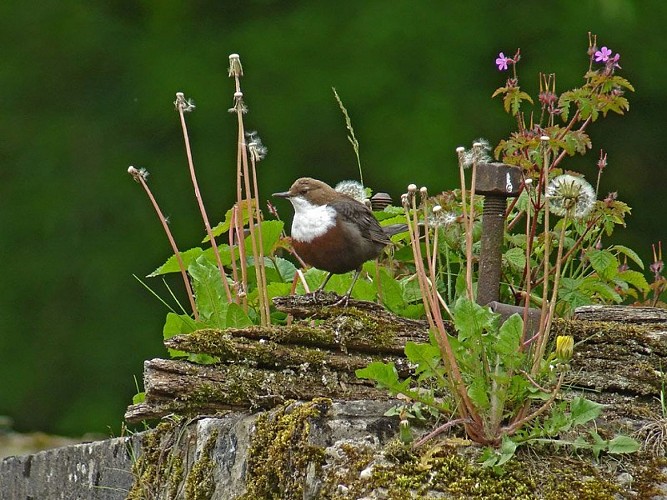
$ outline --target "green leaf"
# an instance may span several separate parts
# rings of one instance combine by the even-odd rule
[[[414,371],[416,375],[421,375],[420,379],[433,376],[436,372],[438,366],[441,360],[441,354],[439,349],[436,345],[411,342],[410,341],[405,344],[405,352],[406,356],[410,362],[416,365]]]
[[[488,308],[483,307],[464,297],[460,297],[457,301],[454,308],[454,322],[459,338],[463,343],[468,337],[478,337],[486,330],[492,329],[496,316]]]
[[[356,370],[355,373],[358,378],[373,380],[381,387],[386,388],[395,393],[399,393],[406,389],[406,383],[400,381],[394,363],[371,362],[366,368]]]
[[[467,390],[468,396],[478,409],[483,411],[488,409],[490,405],[487,389],[488,389],[486,379],[482,376],[476,376],[472,381]]]
[[[611,247],[611,250],[623,254],[628,257],[643,270],[644,269],[644,265],[641,259],[637,253],[632,249],[622,245],[615,245]]]
[[[145,401],[145,392],[140,392],[136,394],[135,394],[132,399],[132,402],[134,405],[142,403]]]
[[[213,234],[216,238],[222,234],[228,232],[231,226],[231,222],[234,206],[226,212],[224,220],[211,229]],[[242,210],[242,221],[241,223],[243,228],[247,224],[249,217],[248,207],[252,207],[253,200],[242,200],[241,204]],[[202,243],[205,243],[209,241],[208,235],[203,239]]]
[[[272,255],[275,247],[280,238],[284,225],[283,221],[273,220],[263,221],[259,227],[255,226],[255,237],[258,243],[259,241],[259,237],[258,230],[261,231],[262,245],[263,253],[266,257]],[[252,255],[252,240],[251,236],[247,236],[244,240],[246,256]]]
[[[640,443],[628,436],[618,435],[608,442],[608,452],[614,454],[628,453],[632,453],[638,451],[641,447]]]
[[[574,397],[570,404],[570,410],[573,425],[582,425],[598,417],[602,411],[603,405],[580,397]]]
[[[388,271],[384,267],[380,267],[379,270],[380,285],[382,294],[382,302],[389,310],[395,313],[401,312],[406,305],[406,303],[403,297],[403,290],[400,283],[390,275]]]
[[[172,312],[168,312],[165,323],[163,327],[163,339],[165,340],[180,334],[187,334],[193,332],[196,328],[196,323],[190,316],[183,314],[180,315]],[[170,349],[168,349],[170,356],[175,357],[181,357],[188,356],[186,352]]]
[[[525,256],[525,251],[523,248],[519,248],[515,247],[510,249],[506,251],[503,257],[505,261],[509,266],[515,270],[523,270],[525,266],[526,261]],[[525,235],[522,235],[524,239],[525,239]]]
[[[615,255],[613,255],[609,250],[600,250],[592,249],[585,252],[593,268],[598,274],[602,278],[609,280],[616,276],[618,273],[619,262]]]
[[[643,274],[639,272],[631,270],[621,271],[617,276],[617,278],[633,286],[639,290],[644,292],[649,290],[650,286],[646,280]]]
[[[500,448],[500,458],[496,464],[497,466],[501,466],[513,457],[515,452],[518,444],[510,439],[507,435],[503,435],[503,436]]]
[[[282,278],[282,282],[291,284],[293,280],[297,270],[294,264],[288,260],[280,257],[275,257],[267,263],[267,267],[271,267],[277,270],[278,274]]]
[[[189,265],[188,271],[192,278],[193,289],[201,321],[208,327],[224,329],[226,325],[227,311],[228,307],[221,277],[218,268],[203,255]]]
[[[166,262],[151,273],[146,276],[148,277],[153,277],[170,273],[180,272],[180,267],[176,255],[173,255],[168,258]],[[187,268],[191,262],[197,258],[203,253],[203,248],[196,247],[185,251],[179,252],[185,268]]]
[[[250,319],[241,306],[235,303],[230,303],[227,308],[226,325],[227,328],[244,328],[254,325]]]
[[[519,314],[513,314],[500,327],[497,340],[494,346],[497,353],[501,355],[504,367],[512,369],[520,365],[522,361],[522,356],[520,355],[519,348],[523,332],[523,320]]]

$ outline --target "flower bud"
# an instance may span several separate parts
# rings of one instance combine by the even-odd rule
[[[556,340],[556,348],[555,352],[557,357],[560,362],[567,363],[572,358],[573,354],[574,344],[574,340],[572,336],[558,336]]]

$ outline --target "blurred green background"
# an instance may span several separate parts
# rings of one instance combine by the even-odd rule
[[[586,0],[551,2],[479,1],[250,1],[5,1],[0,4],[0,96],[3,112],[0,121],[0,242],[3,270],[0,286],[0,413],[14,418],[16,429],[74,434],[117,431],[142,371],[142,360],[165,354],[160,337],[166,310],[131,275],[147,275],[170,255],[168,243],[142,189],[125,173],[129,164],[149,169],[149,180],[182,249],[198,244],[203,234],[187,171],[181,133],[172,102],[178,90],[193,98],[198,108],[188,118],[194,156],[205,201],[214,224],[232,204],[236,148],[235,118],[226,111],[232,104],[233,82],[227,78],[228,54],[238,51],[245,69],[243,88],[248,107],[247,128],[258,130],[270,153],[260,165],[260,191],[265,195],[287,188],[296,177],[308,175],[330,182],[357,177],[357,166],[331,87],[335,86],[347,106],[360,142],[365,184],[398,197],[408,183],[428,186],[432,192],[457,186],[455,148],[484,136],[494,145],[512,130],[513,121],[490,96],[508,77],[493,65],[499,51],[512,55],[519,46],[523,57],[519,69],[523,89],[536,96],[539,72],[556,73],[559,92],[580,84],[587,65],[587,31],[599,34],[599,43],[621,53],[622,73],[637,87],[627,117],[612,116],[592,125],[593,152],[564,163],[565,168],[581,170],[594,182],[599,148],[607,150],[610,164],[602,179],[601,195],[613,190],[634,208],[628,229],[619,231],[613,241],[633,246],[649,264],[650,243],[665,238],[666,164],[661,160],[667,104],[664,24],[667,17],[665,0]],[[290,217],[290,207],[279,203],[284,218]],[[162,291],[160,280],[150,283]]]

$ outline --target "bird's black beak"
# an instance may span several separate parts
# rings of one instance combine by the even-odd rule
[[[273,193],[272,196],[276,197],[285,198],[289,198],[291,195],[289,191],[285,191],[287,192],[283,192]]]

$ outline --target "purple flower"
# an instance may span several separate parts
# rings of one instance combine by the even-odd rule
[[[506,57],[503,52],[500,52],[498,57],[494,63],[498,66],[498,70],[503,71],[507,70],[508,68],[508,62],[512,62],[511,58]]]
[[[612,52],[608,47],[604,46],[599,50],[594,53],[595,58],[595,62],[607,62],[607,61],[612,53]]]

